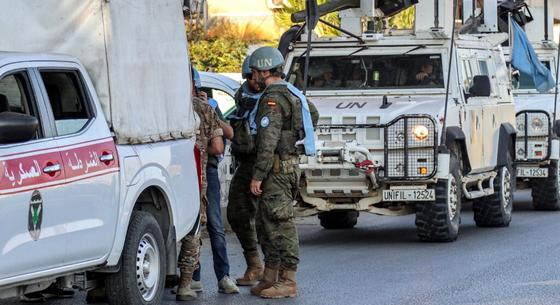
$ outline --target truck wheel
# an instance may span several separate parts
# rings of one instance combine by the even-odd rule
[[[160,227],[153,215],[140,211],[134,211],[132,214],[121,258],[121,263],[120,270],[116,273],[108,275],[106,279],[106,291],[109,305],[152,305],[160,304],[164,288],[166,259],[163,236]]]
[[[537,210],[548,211],[555,211],[560,209],[560,181],[559,172],[560,162],[557,160],[553,160],[548,167],[549,171],[549,176],[546,178],[532,179],[532,195],[534,208]]]
[[[504,227],[509,226],[512,217],[513,195],[515,178],[512,171],[513,167],[510,155],[508,153],[507,164],[499,169],[497,177],[494,180],[494,187],[495,193],[487,197],[475,200],[473,204],[474,219],[477,226],[482,227]]]
[[[448,242],[455,241],[458,237],[460,222],[460,214],[462,203],[462,195],[461,176],[458,150],[452,150],[450,153],[450,171],[449,179],[439,179],[435,186],[436,199],[435,202],[420,202],[416,204],[416,218],[417,234],[421,241],[440,242]]]
[[[358,211],[352,210],[332,210],[334,211],[324,212],[317,215],[320,221],[321,226],[327,229],[350,229],[354,227],[357,223],[357,219],[359,214]]]

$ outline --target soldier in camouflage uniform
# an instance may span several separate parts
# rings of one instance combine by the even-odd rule
[[[295,275],[299,261],[299,242],[296,227],[293,220],[294,214],[293,202],[297,195],[299,184],[299,155],[303,154],[303,149],[299,144],[306,136],[304,128],[305,119],[312,120],[302,114],[303,101],[295,96],[283,80],[282,70],[284,60],[279,50],[269,47],[262,47],[251,55],[250,66],[256,76],[260,86],[266,87],[260,100],[255,122],[257,126],[256,149],[257,155],[250,187],[252,193],[258,197],[257,210],[257,230],[265,258],[265,269],[263,279],[251,289],[251,293],[266,298],[296,297],[298,292]],[[315,108],[311,105],[308,110],[314,112],[313,117],[316,121],[318,115]],[[314,141],[313,126],[305,126],[311,128],[310,138]]]
[[[259,255],[257,245],[257,236],[255,226],[256,198],[250,194],[249,185],[252,177],[256,154],[253,137],[250,131],[250,120],[255,117],[252,113],[259,98],[261,90],[252,76],[248,56],[242,66],[242,76],[246,80],[236,93],[235,97],[236,105],[236,112],[228,117],[230,123],[234,129],[234,137],[231,143],[231,151],[237,164],[236,170],[230,185],[227,212],[228,220],[243,249],[247,267],[243,277],[237,279],[237,284],[241,286],[252,286],[262,278],[263,268]]]
[[[201,199],[199,222],[197,226],[206,224],[206,207],[207,203],[206,192],[207,187],[206,176],[206,169],[208,154],[218,155],[222,154],[224,149],[223,138],[223,131],[220,127],[219,119],[216,113],[210,105],[205,101],[197,97],[197,88],[201,86],[194,77],[193,80],[193,109],[200,118],[200,123],[196,138],[196,143],[200,151],[201,181],[201,191],[200,195]],[[201,243],[199,230],[195,229],[196,232],[192,232],[182,239],[178,263],[181,274],[178,288],[176,292],[176,299],[179,301],[194,300],[197,296],[196,292],[190,287],[193,274],[196,269],[199,260]],[[196,73],[193,68],[193,75]]]

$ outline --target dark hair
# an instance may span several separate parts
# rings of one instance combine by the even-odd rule
[[[284,67],[280,66],[270,70],[269,71],[273,77],[278,77],[283,79],[287,76],[283,73],[283,68]]]

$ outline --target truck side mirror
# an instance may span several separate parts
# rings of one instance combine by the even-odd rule
[[[560,120],[556,120],[553,125],[553,132],[558,136],[560,136]]]
[[[472,97],[489,97],[491,94],[491,85],[490,78],[486,75],[478,75],[473,77],[473,84],[469,90],[469,96]]]
[[[12,112],[2,112],[0,115],[0,144],[24,142],[33,139],[39,127],[39,123],[37,118],[29,115]]]

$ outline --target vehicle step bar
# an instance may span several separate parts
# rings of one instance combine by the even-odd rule
[[[469,175],[462,178],[462,184],[463,192],[464,196],[468,199],[474,199],[491,195],[495,193],[494,186],[494,180],[497,175],[497,172],[490,172],[488,173]],[[469,192],[468,187],[473,187],[471,186],[476,185],[475,189],[470,191]],[[488,182],[488,187],[484,188],[483,185],[484,182]]]

